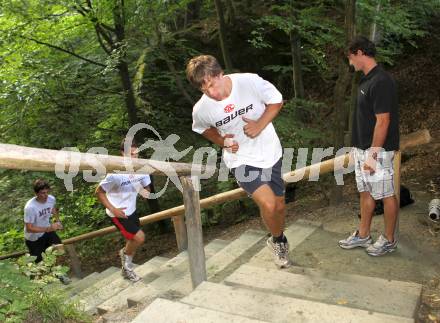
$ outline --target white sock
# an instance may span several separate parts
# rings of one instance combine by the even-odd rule
[[[133,264],[132,262],[133,256],[130,256],[125,254],[125,267],[128,269],[133,269]]]

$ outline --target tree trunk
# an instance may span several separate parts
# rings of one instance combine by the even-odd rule
[[[292,77],[293,89],[294,95],[296,99],[304,99],[304,88],[302,74],[301,54],[300,49],[300,38],[296,29],[295,29],[290,32],[290,40],[292,63],[292,70],[293,68]],[[310,117],[308,111],[301,109],[295,109],[295,117],[304,124],[310,121]]]
[[[300,47],[300,39],[296,29],[291,31],[290,36],[291,54],[292,58],[293,76],[293,82],[295,98],[302,99],[304,98],[304,88],[302,76],[302,71]]]
[[[219,40],[225,66],[225,69],[230,71],[233,69],[228,49],[227,48],[225,36],[226,34],[226,25],[225,21],[222,7],[221,2],[220,0],[214,0],[215,5],[219,24]]]
[[[130,127],[138,123],[137,111],[132,83],[129,75],[128,64],[124,61],[120,61],[117,67],[119,75],[121,80],[124,93],[123,93],[127,111],[128,116],[129,126]]]
[[[371,26],[370,36],[370,40],[375,43],[377,42],[378,37],[377,24],[376,19],[377,15],[375,15],[373,22]],[[381,7],[381,3],[379,2],[376,7],[376,14],[380,12]]]
[[[228,19],[229,25],[233,25],[232,26],[236,24],[236,12],[234,4],[232,0],[226,0],[226,4],[228,15]]]
[[[360,80],[361,74],[361,72],[356,72],[352,79],[351,87],[351,91],[349,105],[349,112],[348,123],[349,123],[347,136],[345,138],[345,146],[351,146],[352,144],[351,139],[352,127],[354,115],[355,108],[357,103],[357,97],[358,85]]]
[[[345,132],[347,128],[347,118],[348,114],[346,102],[346,92],[351,79],[348,66],[347,67],[346,61],[345,48],[343,48],[339,56],[338,69],[338,79],[337,79],[334,91],[334,104],[335,108],[334,113],[334,146],[336,151],[344,145]],[[353,37],[355,32],[355,16],[356,0],[346,0],[345,5],[345,43],[349,42]],[[336,184],[331,193],[330,202],[332,205],[336,205],[342,202],[342,186],[337,185]]]
[[[125,52],[123,52],[118,61],[117,67],[124,92],[124,97],[128,116],[129,128],[138,123],[136,101],[132,81],[131,81]],[[116,40],[115,46],[117,50],[125,50],[120,48],[125,42],[125,23],[124,4],[124,0],[115,0],[115,6],[113,12]],[[160,207],[157,199],[148,199],[148,203],[151,211],[154,213],[160,211]],[[151,176],[150,190],[154,192],[153,176]]]
[[[192,22],[195,21],[199,20],[200,14],[201,5],[201,1],[200,0],[196,0],[187,4],[186,13],[186,26],[191,25]]]

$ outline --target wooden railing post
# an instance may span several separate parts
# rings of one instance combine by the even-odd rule
[[[184,212],[172,218],[174,228],[176,237],[176,240],[179,252],[181,252],[185,250],[187,250],[188,246],[187,227],[186,229],[185,218]]]
[[[189,177],[183,176],[185,177],[180,177],[183,189],[183,197],[185,209],[185,216],[187,229],[188,243],[188,251],[190,270],[193,288],[195,288],[202,282],[207,280],[204,248],[201,218],[199,193],[194,186],[193,180]]]
[[[75,277],[79,278],[83,278],[81,267],[81,263],[78,255],[75,249],[73,244],[68,244],[63,246],[69,256],[70,260],[71,268]]]

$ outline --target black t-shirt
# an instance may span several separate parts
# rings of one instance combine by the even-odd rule
[[[386,113],[390,113],[390,122],[386,139],[383,146],[386,151],[399,150],[399,118],[398,109],[397,88],[395,82],[391,76],[378,65],[361,78],[358,90],[357,104],[355,113],[353,114],[352,137],[352,145],[363,150],[370,148],[372,143],[374,130],[376,123],[376,114]]]

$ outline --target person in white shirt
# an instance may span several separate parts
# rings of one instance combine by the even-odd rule
[[[144,243],[145,237],[140,225],[140,221],[136,209],[136,205],[137,195],[139,194],[145,198],[149,196],[149,185],[151,182],[150,176],[146,174],[107,174],[107,176],[101,181],[96,190],[97,199],[106,207],[106,213],[110,218],[112,222],[121,233],[126,240],[125,247],[118,252],[121,259],[122,274],[125,278],[134,282],[139,281],[141,278],[134,272],[133,257],[138,247]],[[138,158],[138,153],[137,146],[133,140],[130,150],[124,154],[124,140],[121,144],[120,150],[122,155],[133,158]]]
[[[226,165],[233,173],[238,183],[253,199],[259,207],[261,216],[272,236],[267,240],[267,244],[274,254],[276,265],[281,268],[289,267],[291,263],[288,257],[289,247],[287,240],[283,233],[285,221],[285,201],[284,197],[285,187],[281,176],[282,148],[278,137],[273,126],[272,121],[278,114],[283,105],[281,93],[269,82],[255,74],[243,73],[224,75],[222,68],[214,56],[202,55],[191,59],[187,65],[186,72],[189,82],[204,94],[193,107],[193,122],[192,129],[223,149],[223,158]]]
[[[50,185],[45,181],[41,179],[37,179],[33,185],[35,196],[27,202],[24,208],[24,232],[25,242],[29,250],[30,255],[36,257],[35,263],[42,261],[42,254],[49,246],[54,245],[61,244],[61,240],[55,232],[63,228],[61,223],[59,220],[58,211],[55,206],[56,204],[55,196],[49,195]],[[52,214],[56,221],[51,224],[51,220]]]

